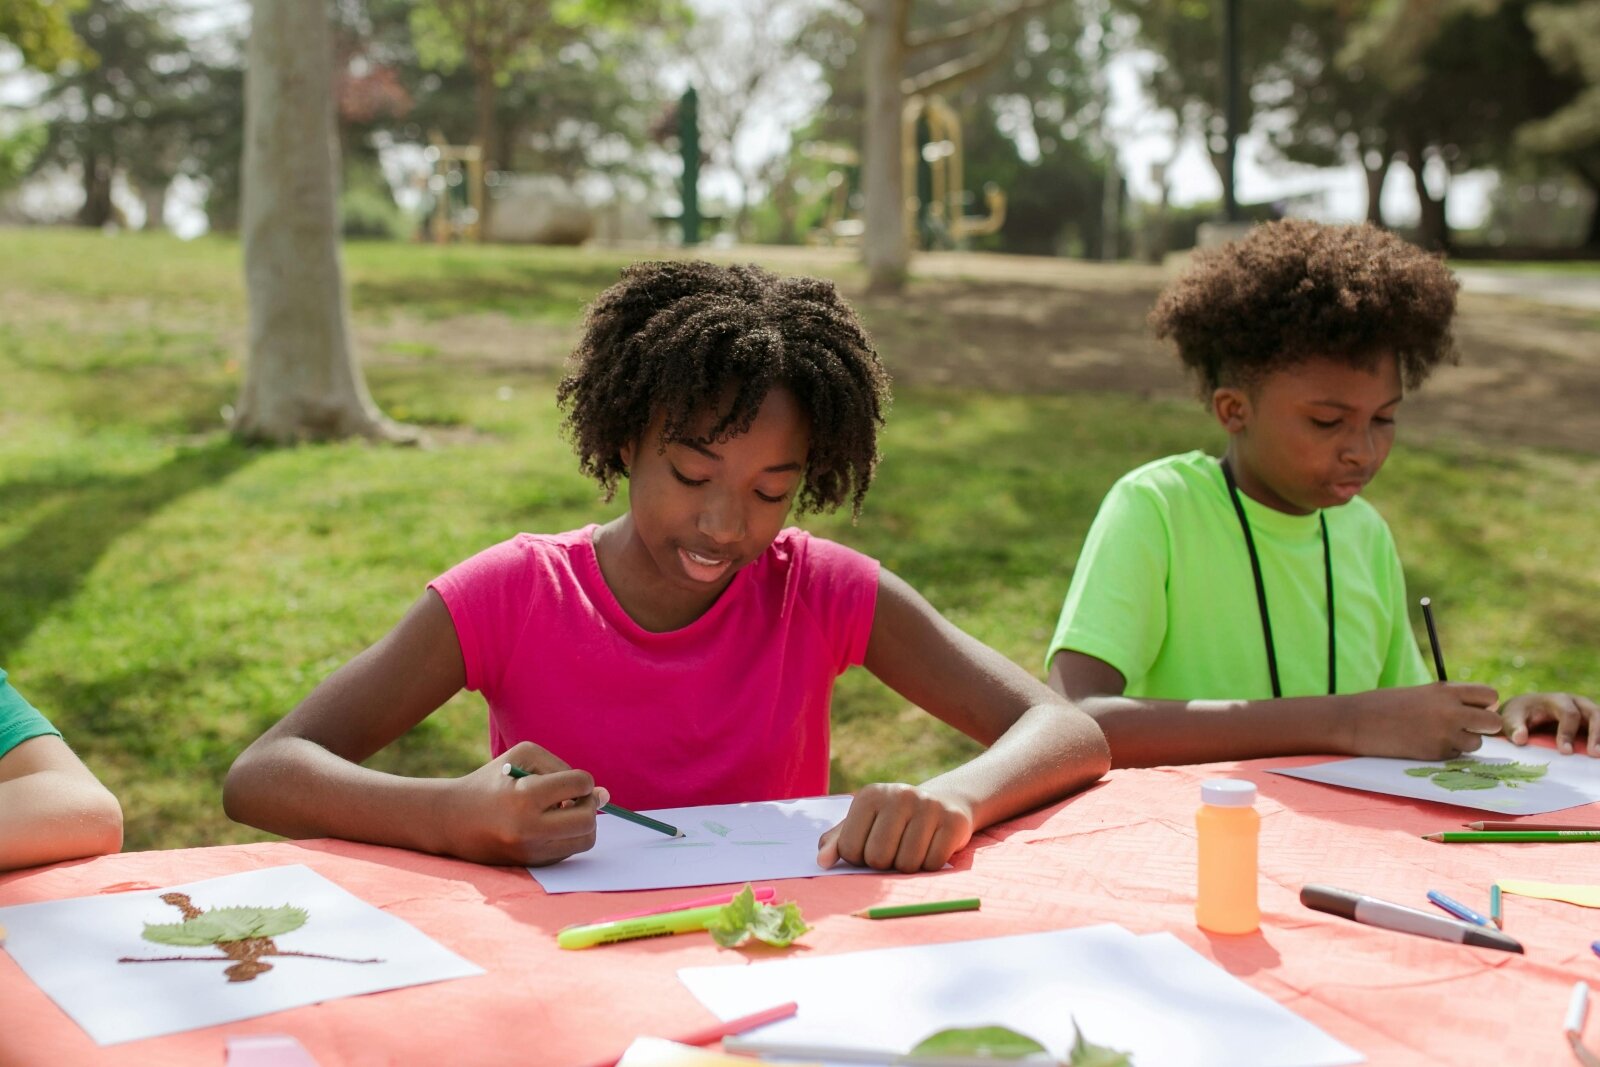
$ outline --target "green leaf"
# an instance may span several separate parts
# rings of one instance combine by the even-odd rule
[[[1073,1019],[1075,1035],[1074,1042],[1069,1058],[1069,1067],[1132,1067],[1131,1055],[1125,1052],[1094,1044],[1085,1038],[1081,1029]]]
[[[1030,1037],[1000,1026],[985,1026],[973,1028],[951,1028],[934,1033],[917,1044],[908,1055],[909,1061],[919,1057],[958,1056],[985,1057],[1000,1060],[1017,1060],[1049,1051],[1042,1044]]]
[[[752,888],[749,884],[705,926],[721,947],[737,947],[752,937],[764,943],[785,948],[810,928],[804,921],[797,904],[791,901],[775,906],[756,901]]]
[[[175,924],[145,924],[144,939],[157,943],[182,946],[197,946],[236,941],[259,937],[272,937],[300,928],[307,920],[307,913],[302,909],[286,905],[274,908],[230,907],[212,909],[197,917]]]
[[[1443,772],[1445,768],[1434,766],[1418,767],[1405,769],[1405,773],[1410,776],[1419,777],[1428,777],[1435,773]]]
[[[1498,779],[1481,775],[1472,771],[1458,770],[1448,770],[1440,772],[1433,776],[1433,782],[1440,787],[1452,791],[1494,789],[1499,785]]]

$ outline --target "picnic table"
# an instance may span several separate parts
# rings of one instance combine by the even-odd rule
[[[1481,816],[1461,808],[1333,788],[1269,773],[1269,769],[1319,761],[1303,758],[1117,771],[1081,795],[984,831],[943,872],[777,881],[778,900],[796,899],[814,928],[801,942],[808,954],[829,954],[923,942],[960,940],[1115,922],[1138,934],[1166,930],[1232,974],[1383,1065],[1491,1064],[1552,1066],[1573,1062],[1561,1028],[1574,981],[1600,979],[1600,961],[1589,948],[1600,932],[1600,914],[1558,902],[1506,896],[1506,931],[1524,943],[1526,956],[1454,945],[1350,922],[1302,907],[1297,894],[1307,882],[1321,882],[1421,907],[1430,888],[1483,909],[1489,884],[1498,877],[1593,883],[1600,872],[1600,846],[1576,844],[1435,844],[1419,837]],[[168,886],[275,865],[304,864],[487,970],[483,975],[320,1004],[186,1033],[99,1048],[0,950],[0,1066],[224,1064],[226,1038],[254,1034],[292,1034],[320,1064],[531,1064],[580,1066],[614,1059],[637,1035],[683,1036],[716,1020],[675,978],[678,968],[783,958],[782,950],[724,951],[700,934],[626,942],[574,953],[556,948],[556,930],[594,917],[705,893],[701,890],[549,895],[524,871],[335,840],[306,840],[121,854],[0,875],[0,906]],[[1259,786],[1262,928],[1252,936],[1210,935],[1194,926],[1196,810],[1201,780],[1223,776],[1247,778]],[[981,896],[982,910],[876,923],[850,914],[869,905]],[[1595,822],[1600,804],[1543,817],[1543,821]]]

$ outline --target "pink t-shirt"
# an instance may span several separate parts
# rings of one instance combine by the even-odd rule
[[[557,535],[520,534],[465,561],[431,582],[450,612],[462,651],[468,688],[482,692],[489,706],[491,753],[496,756],[520,741],[530,740],[591,775],[623,806],[640,809],[824,795],[829,785],[829,712],[834,678],[864,660],[876,604],[878,564],[868,556],[795,528],[784,529],[761,557],[740,570],[707,613],[679,631],[649,633],[628,617],[606,584],[595,556],[593,526]]]

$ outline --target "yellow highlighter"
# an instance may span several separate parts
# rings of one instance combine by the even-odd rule
[[[559,932],[557,936],[558,946],[564,949],[581,949],[619,941],[668,935],[703,930],[708,922],[724,910],[723,904],[643,916],[596,924],[570,927]]]

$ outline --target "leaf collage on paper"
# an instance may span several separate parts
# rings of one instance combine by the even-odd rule
[[[1517,788],[1522,784],[1544,778],[1549,765],[1514,762],[1496,763],[1464,757],[1447,761],[1443,766],[1435,766],[1408,768],[1405,772],[1408,776],[1430,778],[1433,783],[1441,788],[1452,791],[1493,789],[1498,787]]]
[[[914,1065],[918,1058],[962,1057],[995,1060],[998,1064],[1011,1063],[1044,1067],[1133,1067],[1131,1056],[1127,1053],[1089,1042],[1074,1020],[1074,1041],[1067,1060],[1059,1061],[1050,1056],[1047,1048],[1035,1039],[1002,1026],[946,1029],[929,1036],[915,1046],[905,1058],[907,1064]]]
[[[727,948],[737,947],[752,938],[774,947],[786,947],[811,928],[805,923],[797,903],[792,901],[777,905],[756,901],[752,885],[748,884],[705,926],[719,946]]]

